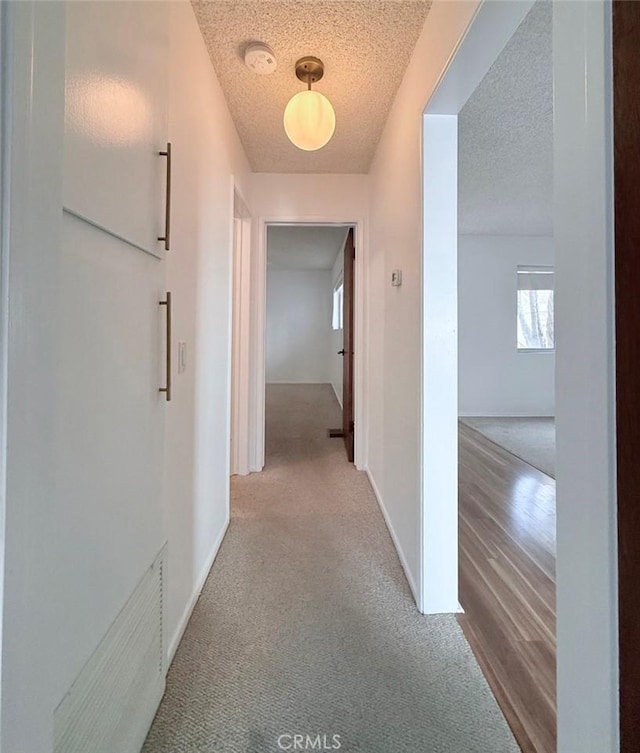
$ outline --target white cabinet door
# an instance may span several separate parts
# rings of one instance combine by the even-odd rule
[[[162,257],[165,245],[158,241],[165,228],[164,206],[166,159],[158,154],[166,148],[167,118],[168,28],[168,2],[93,2],[67,2],[64,206],[66,210],[146,252]]]
[[[163,501],[165,418],[169,406],[159,388],[165,386],[166,309],[158,304],[166,295],[166,263],[157,235],[162,235],[166,160],[156,154],[167,145],[168,2],[99,2],[74,0],[66,3],[64,206],[60,263],[55,281],[57,321],[56,372],[60,382],[50,408],[61,431],[55,459],[58,476],[56,513],[61,527],[73,530],[72,544],[56,552],[56,680],[62,692],[70,688],[164,544]],[[139,706],[129,709],[130,718],[136,720],[136,735],[149,724],[147,703],[155,688],[139,686]],[[128,697],[124,685],[103,713],[118,719],[121,700]]]

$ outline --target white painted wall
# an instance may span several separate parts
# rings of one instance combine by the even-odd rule
[[[422,186],[421,153],[422,112],[452,54],[478,6],[477,2],[436,2],[432,7],[391,110],[371,168],[370,179],[370,215],[368,283],[369,316],[368,321],[369,360],[368,369],[370,384],[368,398],[369,434],[368,469],[379,499],[384,509],[409,580],[417,595],[420,576],[420,518],[421,366]],[[391,287],[391,271],[397,268],[403,271],[403,285],[398,288]]]
[[[343,330],[335,330],[331,329],[330,336],[329,367],[329,380],[332,385],[338,401],[342,407],[343,373],[343,357],[337,354],[343,347]],[[331,298],[333,301],[333,292],[343,278],[344,257],[344,253],[342,249],[338,254],[331,272],[330,281],[331,282],[330,289]]]
[[[459,413],[464,416],[554,416],[555,353],[518,353],[516,345],[516,316],[517,266],[522,265],[554,265],[553,238],[540,236],[482,236],[460,235],[458,241],[458,289]]]
[[[165,263],[62,212],[65,32],[63,3],[14,3],[11,8],[17,22],[10,35],[15,52],[14,159],[10,297],[7,536],[2,689],[2,753],[51,753],[54,710],[164,542],[170,540],[165,622],[169,644],[173,646],[228,518],[230,322],[230,269],[233,177],[247,185],[248,168],[188,2],[170,6],[170,134],[174,147],[173,206],[173,248]],[[156,305],[167,286],[174,292],[174,338],[188,341],[188,371],[174,375],[174,401],[165,405],[156,391],[162,377],[162,310]],[[153,403],[167,415],[165,496],[161,492],[162,465],[147,462],[164,444],[162,431],[151,437],[136,430],[136,417]]]
[[[166,454],[166,484],[164,525],[169,541],[169,570],[167,612],[169,651],[173,650],[229,519],[229,459],[231,308],[231,284],[233,241],[233,180],[249,202],[249,168],[189,2],[171,3],[170,20],[171,28],[169,114],[169,133],[174,153],[172,250],[167,257],[167,286],[174,295],[174,342],[187,341],[187,370],[178,375],[174,358],[174,397],[167,413]]]
[[[331,221],[335,218],[347,218],[358,219],[366,216],[368,205],[367,189],[369,176],[357,174],[296,174],[254,173],[252,177],[252,210],[255,216],[270,220],[298,218],[305,220]]]
[[[328,383],[330,378],[331,318],[332,311],[331,274],[330,270],[310,270],[269,268],[267,274],[266,383]]]

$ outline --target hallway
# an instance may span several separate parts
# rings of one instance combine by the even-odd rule
[[[419,616],[367,478],[346,461],[342,442],[326,438],[326,429],[340,424],[340,410],[329,385],[270,385],[267,391],[267,463],[264,473],[232,479],[232,522],[168,675],[167,691],[144,748],[144,753],[269,753],[293,748],[293,734],[319,736],[325,748],[366,753],[517,753],[518,749],[453,615]]]

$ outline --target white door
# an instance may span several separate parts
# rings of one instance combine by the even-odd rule
[[[167,125],[168,4],[163,2],[68,2],[66,6],[65,112],[63,180],[62,272],[60,294],[61,370],[68,376],[62,386],[60,412],[66,422],[59,460],[68,516],[77,521],[76,546],[61,554],[65,577],[80,611],[91,611],[83,617],[87,629],[60,664],[70,684],[99,639],[113,621],[164,543],[162,515],[165,415],[168,408],[166,388],[167,308],[159,303],[166,299],[165,242],[165,206]],[[95,599],[96,589],[102,589],[105,598]]]

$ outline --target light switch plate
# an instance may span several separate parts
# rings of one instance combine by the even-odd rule
[[[187,360],[186,345],[186,341],[178,341],[178,373],[182,373],[186,370]]]
[[[397,287],[401,286],[402,282],[402,271],[398,269],[392,271],[391,282],[392,286]]]

